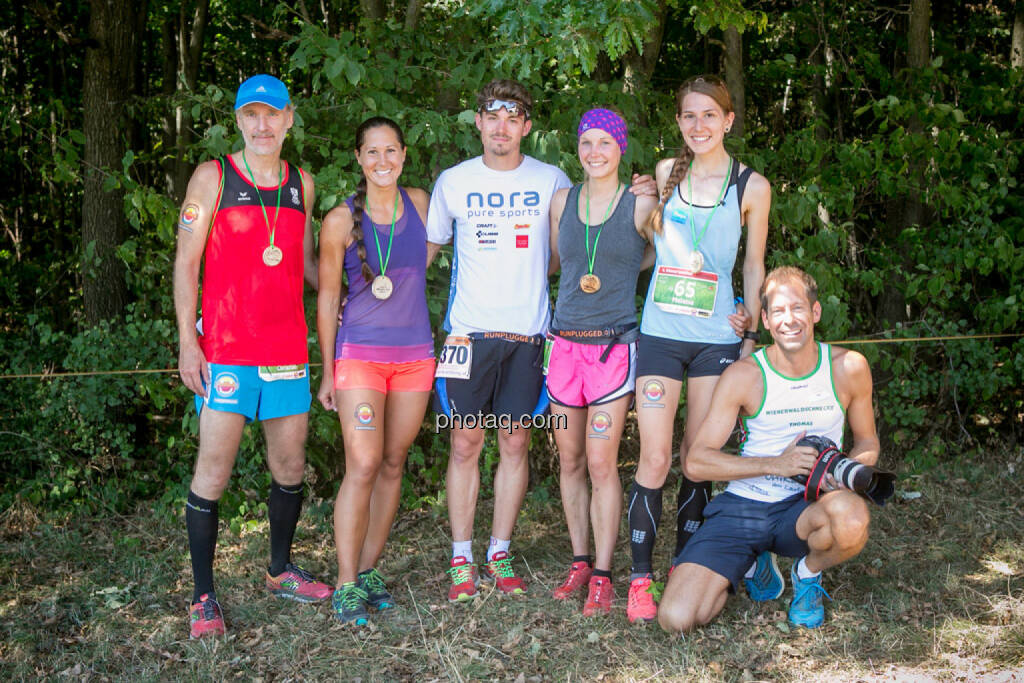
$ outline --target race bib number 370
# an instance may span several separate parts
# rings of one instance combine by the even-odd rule
[[[666,312],[690,315],[702,318],[710,318],[713,312],[717,291],[718,275],[708,272],[693,272],[685,269],[667,266],[661,266],[657,269],[653,299],[658,307]]]
[[[448,335],[442,347],[438,359],[435,377],[440,378],[469,379],[472,359],[472,340],[467,337],[454,336]]]

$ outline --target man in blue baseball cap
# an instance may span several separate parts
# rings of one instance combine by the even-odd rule
[[[307,329],[303,305],[303,280],[318,287],[311,220],[314,192],[313,179],[298,167],[281,160],[281,148],[293,121],[293,107],[285,84],[270,75],[257,75],[240,84],[235,101],[236,121],[245,143],[241,151],[201,164],[192,175],[179,218],[174,293],[180,343],[179,370],[183,382],[194,392],[199,418],[199,447],[185,512],[194,582],[189,629],[192,638],[225,633],[224,618],[213,587],[213,561],[218,525],[218,501],[227,486],[245,424],[256,419],[262,422],[272,480],[268,503],[271,549],[264,585],[274,595],[302,602],[316,602],[330,597],[332,589],[292,562],[289,554],[301,508],[305,460],[304,447],[311,396],[308,373]],[[203,269],[200,331],[196,327],[200,265]]]

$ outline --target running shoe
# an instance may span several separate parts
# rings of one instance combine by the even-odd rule
[[[375,567],[359,573],[357,581],[359,587],[365,591],[367,595],[367,604],[378,611],[393,608],[395,604],[393,597],[386,587],[383,577]]]
[[[650,591],[652,580],[650,576],[634,578],[630,584],[627,601],[627,617],[630,623],[645,622],[653,622],[657,615],[657,608],[654,597]]]
[[[560,600],[565,600],[589,582],[592,572],[592,567],[585,560],[572,563],[565,581],[553,591],[553,598]]]
[[[359,626],[365,625],[368,621],[367,600],[367,593],[354,582],[347,582],[334,591],[332,597],[332,606],[335,618],[341,623]]]
[[[797,574],[795,563],[790,575],[794,588],[794,596],[788,612],[789,621],[795,625],[810,628],[817,628],[823,624],[825,612],[822,597],[831,598],[822,586],[820,573],[815,577],[808,579],[800,579]]]
[[[525,585],[523,579],[515,576],[511,563],[512,558],[506,551],[499,551],[492,556],[491,560],[481,567],[480,574],[481,581],[494,582],[497,588],[507,594],[525,594]]]
[[[197,602],[191,605],[189,610],[190,622],[190,639],[196,639],[212,635],[224,635],[225,629],[223,614],[218,602],[212,594],[202,594]]]
[[[755,570],[753,576],[743,580],[749,597],[752,601],[763,602],[776,599],[781,596],[785,588],[784,579],[778,567],[776,556],[769,551],[764,551],[758,555],[755,561]]]
[[[611,611],[613,602],[615,597],[612,583],[609,578],[601,576],[594,576],[589,580],[588,589],[588,595],[583,608],[583,615],[587,617],[601,614],[608,615]]]
[[[452,580],[452,585],[449,590],[448,595],[449,602],[461,602],[470,600],[476,597],[479,580],[475,565],[471,563],[463,556],[452,557],[450,568],[447,570]]]
[[[275,577],[267,573],[265,584],[268,591],[275,596],[300,602],[307,603],[317,602],[325,600],[331,596],[332,590],[328,585],[317,580],[312,574],[292,563],[287,563],[283,572]]]

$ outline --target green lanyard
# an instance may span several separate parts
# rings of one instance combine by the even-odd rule
[[[270,246],[274,246],[274,239],[280,206],[280,201],[282,186],[282,171],[280,161],[278,161],[278,169],[279,171],[277,197],[275,211],[275,220],[272,228],[262,198],[261,191],[247,162],[244,148],[243,150],[243,162],[254,186],[257,194],[269,233],[269,240]]]
[[[709,214],[699,237],[697,237],[694,231],[695,222],[693,214],[692,175],[693,162],[692,160],[687,174],[689,198],[690,230],[694,251],[697,251],[700,243],[703,239],[709,227],[716,210],[721,203],[727,190],[733,164],[732,158],[730,156],[728,170],[718,198]]]
[[[585,243],[588,260],[588,274],[592,274],[597,251],[597,245],[605,223],[608,217],[622,186],[621,182],[619,182],[611,200],[608,205],[594,241],[593,248],[593,253],[591,253],[590,240],[590,193],[588,184],[586,212],[586,239]]]
[[[388,244],[386,257],[382,257],[382,251],[378,235],[371,216],[369,216],[371,227],[374,234],[378,256],[378,261],[381,267],[380,274],[384,275],[389,262],[393,243],[399,197],[399,193],[396,187],[396,194],[392,217],[390,234]]]

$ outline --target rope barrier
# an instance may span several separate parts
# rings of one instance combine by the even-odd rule
[[[902,343],[916,342],[914,343],[982,339],[991,339],[1024,337],[1024,332],[1016,333],[958,335],[927,337],[895,338],[861,339],[842,340],[828,343],[839,346],[844,346],[862,344]],[[65,377],[105,376],[128,375],[178,373],[178,368],[95,371],[78,371],[0,375],[0,380],[15,379],[47,379]],[[321,367],[321,363],[309,364],[310,368]]]

